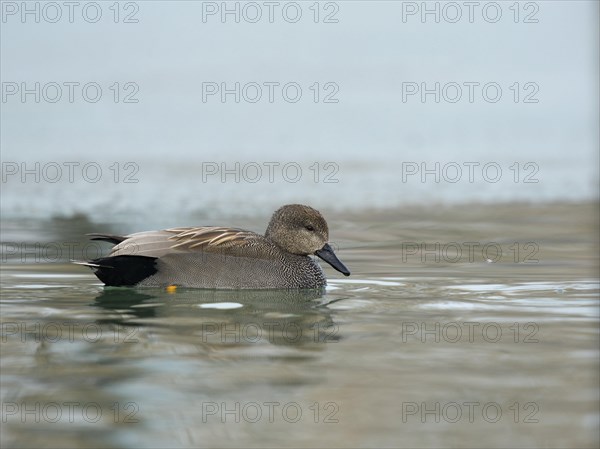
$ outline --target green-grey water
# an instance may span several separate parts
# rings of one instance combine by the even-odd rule
[[[3,222],[1,373],[2,447],[515,447],[597,447],[599,443],[598,212],[596,203],[579,204],[460,206],[327,215],[337,253],[353,273],[347,279],[325,266],[329,284],[326,291],[220,291],[104,288],[88,270],[67,262],[100,251],[99,247],[85,247],[81,235],[93,231],[122,231],[76,216],[44,221],[15,220]],[[230,223],[259,231],[264,226],[265,216]]]

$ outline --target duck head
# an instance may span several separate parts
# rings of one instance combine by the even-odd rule
[[[328,242],[329,237],[327,224],[320,212],[308,206],[297,204],[283,206],[274,212],[264,235],[283,250],[294,254],[307,256],[313,254],[330,264],[332,267],[346,276],[350,276],[350,272],[337,257]]]

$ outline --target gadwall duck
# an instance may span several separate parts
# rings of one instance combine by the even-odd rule
[[[326,279],[320,265],[309,256],[314,254],[325,261],[342,274],[349,276],[350,272],[336,256],[328,241],[329,236],[327,223],[318,211],[308,206],[294,204],[283,206],[274,212],[264,235],[236,228],[212,227],[189,227],[137,233],[125,236],[101,234],[89,234],[93,240],[101,240],[115,244],[108,256],[85,262],[79,263],[90,267],[101,281],[110,286],[144,286],[167,287],[173,286],[218,289],[261,289],[318,288],[326,285]]]

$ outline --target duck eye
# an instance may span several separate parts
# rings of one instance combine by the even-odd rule
[[[314,227],[311,225],[307,225],[306,224],[305,229],[309,231],[314,231]]]

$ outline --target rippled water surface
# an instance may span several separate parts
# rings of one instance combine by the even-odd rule
[[[34,243],[76,241],[83,232],[113,230],[77,217],[46,222],[7,222],[3,224],[2,314],[2,447],[595,447],[599,444],[598,313],[598,214],[596,204],[534,206],[506,205],[403,210],[327,217],[339,256],[353,272],[347,279],[325,266],[330,282],[325,292],[252,291],[248,292],[104,288],[88,270],[66,263],[72,255],[61,254],[53,264]],[[260,230],[266,218],[230,223]],[[30,242],[27,252],[14,242]]]

